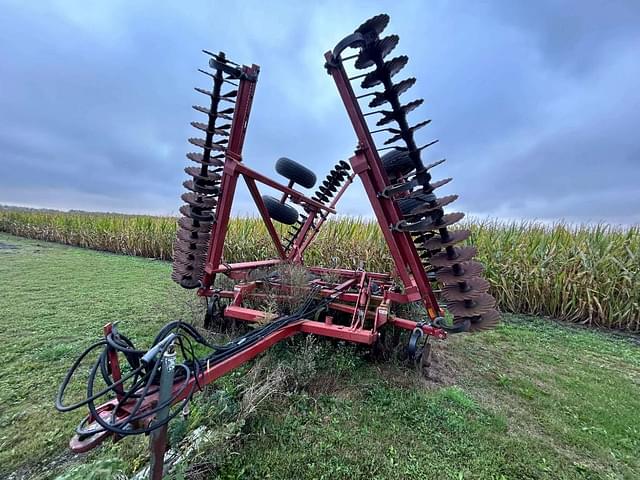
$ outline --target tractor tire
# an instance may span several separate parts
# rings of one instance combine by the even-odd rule
[[[298,220],[299,212],[292,206],[280,203],[276,198],[263,194],[262,199],[271,218],[276,221],[288,225],[292,225]]]
[[[316,182],[316,176],[314,172],[297,162],[285,157],[281,157],[276,161],[275,168],[277,173],[299,185],[306,188],[313,188]]]
[[[411,172],[415,167],[407,152],[405,152],[398,150],[392,150],[381,157],[382,164],[388,176],[391,178],[397,179],[398,177],[403,176]]]

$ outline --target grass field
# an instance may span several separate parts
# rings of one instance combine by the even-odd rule
[[[432,382],[396,362],[376,363],[353,347],[302,337],[277,346],[251,365],[226,377],[195,399],[189,419],[175,422],[170,435],[175,446],[199,425],[206,426],[207,436],[178,471],[174,478],[351,478],[498,478],[640,478],[640,349],[635,339],[562,325],[545,320],[507,315],[505,323],[495,331],[477,335],[457,335],[438,345]],[[114,445],[106,445],[88,455],[76,456],[67,453],[65,445],[79,419],[78,415],[57,413],[52,406],[57,385],[75,355],[100,335],[102,324],[119,319],[122,328],[139,346],[150,340],[163,323],[179,316],[191,320],[198,308],[190,292],[182,291],[169,280],[170,265],[166,262],[97,252],[0,234],[0,339],[3,357],[0,363],[0,478],[113,478],[117,472],[130,474],[146,462],[146,438],[129,438]]]
[[[621,229],[605,225],[572,227],[560,224],[549,226],[529,222],[505,223],[491,221],[471,222],[464,225],[473,231],[471,243],[479,248],[479,259],[486,267],[486,277],[491,283],[491,292],[504,312],[548,316],[566,321],[640,332],[640,230],[636,227]],[[176,225],[175,218],[124,215],[0,210],[0,230],[17,235],[118,253],[161,259],[171,258]],[[391,271],[393,267],[377,223],[353,218],[343,218],[326,224],[305,256],[306,264],[357,268],[361,262],[372,271]],[[239,218],[231,221],[224,254],[227,262],[269,258],[275,256],[275,250],[261,220],[253,218]]]

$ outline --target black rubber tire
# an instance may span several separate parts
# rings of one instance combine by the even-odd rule
[[[396,150],[391,150],[380,158],[387,175],[391,178],[397,178],[411,172],[415,167],[407,152]]]
[[[279,174],[301,186],[307,188],[312,188],[316,183],[316,175],[309,169],[295,161],[285,157],[280,157],[275,164],[275,169]]]
[[[295,208],[289,205],[280,203],[279,199],[263,194],[262,199],[268,211],[270,217],[274,220],[287,225],[293,225],[298,219],[299,213]]]

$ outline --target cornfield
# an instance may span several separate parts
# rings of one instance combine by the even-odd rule
[[[479,260],[486,265],[486,277],[491,283],[493,293],[503,311],[545,316],[567,321],[640,332],[640,229],[636,226],[623,229],[605,225],[571,226],[560,224],[550,226],[532,222],[470,221],[464,227],[473,231],[471,242],[480,250]],[[124,254],[170,260],[176,225],[176,218],[109,214],[74,213],[0,210],[0,230],[20,236]],[[311,265],[358,267],[362,262],[365,268],[376,271],[391,271],[392,263],[376,222],[356,218],[344,218],[327,222],[305,257],[305,262]],[[236,218],[231,222],[224,255],[227,262],[265,258],[276,254],[262,221],[252,218]]]

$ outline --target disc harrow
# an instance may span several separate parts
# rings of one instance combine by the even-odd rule
[[[430,365],[430,339],[445,339],[449,334],[484,330],[497,326],[500,317],[483,274],[484,266],[475,260],[477,249],[467,244],[472,232],[453,228],[465,214],[443,212],[458,199],[457,195],[439,196],[434,192],[452,179],[433,181],[430,171],[445,160],[424,165],[421,154],[438,140],[419,145],[415,138],[431,121],[409,121],[424,100],[404,98],[417,79],[400,77],[409,57],[401,55],[390,58],[399,43],[398,35],[381,36],[390,19],[381,14],[368,20],[325,54],[325,67],[335,83],[357,138],[357,147],[348,161],[340,160],[316,187],[316,173],[287,157],[278,158],[274,170],[288,180],[284,184],[252,169],[241,155],[260,68],[231,62],[224,53],[203,52],[209,56],[209,69],[199,69],[212,85],[194,90],[207,104],[192,107],[202,117],[191,123],[198,134],[187,141],[197,150],[186,154],[188,161],[174,247],[172,279],[207,300],[204,328],[229,320],[260,323],[247,333],[223,345],[212,345],[195,327],[178,319],[162,328],[148,350],[138,349],[109,322],[103,329],[104,339],[89,347],[72,366],[59,391],[56,407],[63,412],[86,406],[89,411],[76,430],[69,447],[76,452],[89,451],[110,436],[117,441],[129,435],[151,433],[153,480],[161,479],[168,421],[183,412],[192,396],[208,384],[255,357],[274,344],[297,334],[314,334],[382,350],[391,328],[411,331],[405,350],[407,359],[422,372]],[[304,253],[330,215],[337,213],[336,205],[356,176],[361,182],[386,243],[394,267],[392,272],[372,272],[359,268],[304,267]],[[224,248],[238,180],[243,179],[275,247],[276,257],[228,263],[224,258]],[[86,398],[70,406],[64,402],[64,392],[85,357],[98,348],[102,351],[88,376]],[[254,307],[252,302],[269,300],[276,299],[302,304],[299,308],[285,307],[278,318]],[[418,319],[400,318],[394,306],[421,301],[426,313]],[[349,78],[343,63],[351,59],[359,74]],[[217,286],[216,275],[225,275],[234,288]],[[292,227],[284,240],[274,222]],[[107,387],[95,393],[94,382],[100,375]],[[277,196],[262,194],[258,184],[279,192]],[[357,48],[355,56],[341,57],[346,48]],[[293,275],[290,266],[306,269],[302,275]],[[314,191],[311,197],[297,189],[296,185]],[[176,350],[180,350],[183,363],[176,363]],[[356,96],[352,82],[364,92]],[[368,104],[371,111],[363,112],[360,103]],[[454,319],[447,320],[445,308]],[[208,352],[199,358],[195,352]]]
[[[417,82],[412,76],[394,83],[394,79],[408,63],[409,59],[405,54],[388,59],[389,54],[396,48],[399,38],[395,35],[380,38],[389,21],[389,17],[383,14],[372,18],[364,23],[334,49],[332,61],[335,65],[342,61],[340,55],[345,48],[350,47],[360,49],[353,66],[357,70],[369,70],[348,79],[352,81],[360,79],[360,88],[364,90],[357,98],[373,97],[368,104],[369,108],[385,108],[362,113],[362,117],[378,116],[376,126],[391,126],[377,130],[369,130],[370,134],[385,132],[392,135],[383,141],[383,145],[390,145],[397,155],[405,155],[410,167],[403,172],[406,177],[394,178],[398,183],[387,186],[382,193],[395,201],[404,218],[393,226],[395,230],[413,235],[415,244],[425,253],[420,255],[425,272],[435,271],[437,279],[445,285],[441,290],[441,297],[454,318],[454,325],[465,324],[477,331],[481,326],[494,325],[498,314],[493,308],[495,301],[484,289],[485,283],[478,279],[482,269],[467,266],[467,270],[462,266],[478,254],[474,247],[459,247],[453,246],[467,240],[470,234],[464,230],[458,232],[448,230],[465,216],[460,212],[445,214],[444,208],[458,199],[457,195],[438,197],[432,194],[435,190],[449,183],[451,178],[433,182],[429,169],[443,162],[424,167],[421,156],[422,151],[436,142],[432,141],[422,146],[417,144],[414,136],[416,132],[429,124],[430,119],[412,124],[407,116],[425,102],[421,98],[403,102],[399,99]],[[407,197],[422,203],[407,212],[402,207],[401,202]],[[370,93],[366,91],[374,88],[378,90]],[[438,269],[444,269],[442,274],[438,275]],[[388,147],[376,148],[380,152]]]

